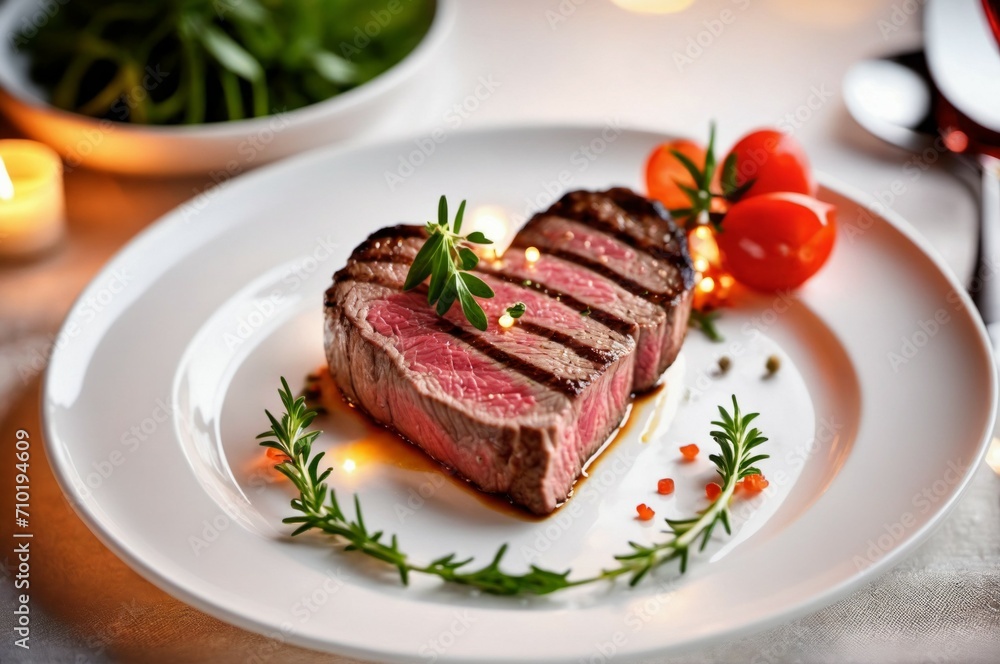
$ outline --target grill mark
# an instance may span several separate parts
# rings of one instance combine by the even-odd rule
[[[574,397],[579,395],[593,380],[599,374],[596,370],[603,368],[615,359],[614,355],[591,347],[562,333],[552,331],[545,327],[522,322],[521,326],[529,333],[551,339],[566,346],[579,356],[598,365],[587,380],[579,380],[560,376],[550,371],[526,362],[519,357],[509,353],[495,346],[483,336],[465,329],[446,319],[437,317],[434,324],[437,331],[449,334],[517,373],[567,396]],[[374,274],[348,276],[351,280],[361,283],[371,283],[392,289]],[[415,291],[426,293],[426,286],[421,286]],[[325,306],[332,306],[332,302],[328,299]]]
[[[545,386],[560,392],[569,397],[576,397],[589,385],[597,374],[592,374],[588,380],[576,380],[557,375],[547,370],[528,363],[517,356],[508,353],[493,345],[482,336],[471,332],[442,318],[438,318],[436,324],[439,329],[464,342],[494,360],[520,374]]]
[[[631,335],[635,326],[634,322],[626,320],[608,311],[588,305],[573,296],[534,280],[525,280],[506,273],[483,271],[495,278],[525,288],[529,288],[539,293],[561,302],[582,315],[589,311],[590,318],[616,332],[623,335]]]
[[[545,253],[576,264],[590,270],[615,283],[632,294],[669,309],[673,305],[674,301],[680,293],[668,292],[664,293],[651,291],[646,287],[622,275],[608,267],[604,264],[586,257],[561,249],[545,248]],[[515,244],[520,247],[524,245],[515,237]]]
[[[555,204],[547,210],[538,214],[561,216],[591,224],[599,224],[615,231],[625,233],[628,237],[648,242],[645,238],[629,235],[622,229],[616,228],[614,223],[599,214],[593,202],[595,197],[607,198],[637,225],[644,225],[643,218],[652,218],[663,223],[667,229],[665,235],[671,235],[676,239],[680,234],[668,211],[659,201],[650,200],[640,196],[628,189],[618,187],[602,192],[575,191],[567,193]]]
[[[565,346],[582,358],[587,359],[603,368],[612,362],[616,358],[612,352],[591,347],[567,334],[544,326],[524,321],[519,324],[522,329],[536,336],[545,338]]]
[[[557,213],[549,212],[541,213],[535,218],[556,217],[581,224],[596,232],[609,236],[636,251],[647,254],[656,260],[667,263],[678,271],[683,286],[679,289],[671,289],[670,294],[674,296],[694,285],[694,271],[686,251],[686,239],[674,235],[670,238],[678,244],[678,251],[672,251],[645,238],[635,236],[624,230],[615,228],[595,214],[561,211]]]
[[[392,252],[392,242],[426,235],[424,229],[418,226],[397,226],[383,229],[373,234],[353,252],[348,264],[334,275],[335,284],[348,279],[362,283],[374,283],[383,287],[395,288],[373,273],[352,274],[351,265],[373,262],[407,265],[413,263]],[[440,330],[462,340],[486,355],[525,376],[569,396],[576,396],[591,382],[565,378],[530,364],[498,348],[481,336],[470,332],[441,318],[438,323]],[[523,280],[504,273],[480,270],[485,274],[520,287],[528,288],[562,303],[578,313],[587,313],[596,322],[622,335],[630,336],[634,329],[634,324],[600,308],[592,307],[572,296],[534,281],[527,284]],[[569,335],[538,324],[523,321],[519,324],[528,333],[563,345],[580,357],[603,369],[615,359],[613,353],[590,346]],[[606,268],[604,276],[621,285],[624,278]],[[332,288],[325,293],[324,306],[334,306]],[[633,282],[635,289],[647,290]],[[580,263],[572,257],[572,262]],[[426,286],[419,289],[425,292]]]
[[[633,249],[646,253],[659,260],[675,261],[678,257],[677,252],[674,252],[652,242],[646,238],[638,237],[625,230],[614,227],[596,215],[585,213],[561,213],[554,215],[546,212],[544,216],[557,216],[586,226],[596,231],[612,237]],[[677,241],[677,237],[672,237],[673,241]]]
[[[635,323],[602,309],[588,305],[569,294],[549,287],[542,283],[532,280],[528,283],[523,279],[504,273],[477,268],[476,271],[519,287],[527,288],[560,302],[578,313],[587,315],[596,322],[624,336],[631,336],[635,327]],[[375,282],[387,287],[392,287],[368,274],[363,276],[350,274],[350,264],[337,273],[339,280],[350,279],[366,282]],[[412,264],[398,256],[387,256],[371,259],[351,259],[351,264],[371,262],[390,263],[405,265]],[[588,346],[589,351],[600,353],[604,352]],[[578,354],[589,359],[589,355]]]
[[[624,232],[614,229],[594,215],[579,213],[564,218],[587,225],[596,232],[604,233],[626,244],[634,249],[648,253],[655,258],[669,262],[679,270],[684,288],[677,290],[671,289],[665,292],[654,292],[597,261],[564,250],[547,248],[546,253],[576,264],[603,276],[632,294],[669,309],[676,302],[676,298],[694,285],[694,273],[686,252],[672,253]],[[411,264],[400,256],[394,255],[389,245],[392,241],[427,236],[424,227],[409,225],[401,225],[382,229],[373,234],[352,253],[349,263],[368,262],[386,262]],[[606,311],[590,307],[570,295],[534,282],[529,285],[522,280],[499,272],[482,271],[502,280],[524,287],[530,287],[539,292],[562,302],[579,313],[584,313],[589,307],[593,319],[608,328],[625,335],[631,334],[635,324]],[[335,283],[349,277],[349,265],[334,274]],[[511,246],[528,246],[516,236]],[[614,196],[615,201],[625,212],[631,212]],[[686,244],[685,240],[674,237],[677,241]],[[536,216],[537,218],[550,213],[546,212]],[[562,207],[566,197],[557,206]]]
[[[603,233],[612,237],[633,249],[647,254],[658,260],[668,263],[680,273],[681,280],[684,285],[681,291],[694,285],[694,271],[689,259],[680,247],[682,242],[686,245],[686,241],[676,237],[671,238],[679,245],[678,251],[672,251],[647,239],[634,236],[626,231],[611,228],[602,222],[597,222],[602,225],[590,223],[580,219],[574,219],[598,232]],[[673,294],[678,294],[680,290],[676,290]]]
[[[597,213],[592,205],[581,199],[580,192],[569,192],[547,211],[539,213],[535,217],[558,216],[581,223],[613,237],[634,249],[647,253],[655,258],[669,263],[677,269],[680,274],[685,290],[694,286],[694,270],[687,252],[686,236],[682,229],[678,228],[666,208],[658,201],[649,200],[626,188],[617,187],[596,194],[608,198],[628,217],[638,224],[645,217],[651,217],[663,222],[667,228],[663,239],[669,237],[678,245],[675,252],[648,238],[631,234],[627,230],[617,227]],[[585,196],[595,194],[583,192]]]

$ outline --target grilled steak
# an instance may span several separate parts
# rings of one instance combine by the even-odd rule
[[[496,297],[480,301],[491,324],[484,333],[472,328],[457,305],[440,318],[427,303],[425,287],[408,292],[401,291],[409,267],[427,235],[421,226],[396,226],[376,232],[357,248],[326,294],[325,347],[331,372],[346,398],[485,491],[506,494],[515,502],[538,514],[549,514],[567,497],[584,464],[621,422],[632,393],[649,389],[677,356],[686,331],[694,277],[684,238],[660,206],[624,188],[602,192],[573,192],[528,222],[501,261],[480,263],[479,274],[496,292]],[[511,302],[524,301],[528,310],[513,328],[501,330],[496,321]],[[539,260],[529,264],[520,248],[535,246],[543,252]]]

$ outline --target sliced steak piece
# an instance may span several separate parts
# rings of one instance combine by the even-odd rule
[[[664,209],[627,189],[617,188],[604,192],[575,191],[567,194],[547,211],[535,215],[516,236],[499,269],[533,281],[555,292],[568,295],[601,312],[633,322],[638,354],[633,390],[637,392],[648,390],[677,357],[686,334],[694,283],[694,271],[688,254],[685,233],[675,226]],[[524,261],[522,249],[533,246],[543,251],[543,257],[534,266]],[[608,302],[609,288],[615,288],[615,300]],[[585,270],[572,270],[566,263]]]
[[[422,447],[430,456],[453,468],[483,491],[507,494],[515,502],[541,515],[553,511],[567,496],[583,465],[618,425],[630,398],[635,342],[627,335],[610,332],[565,306],[534,291],[491,278],[499,296],[483,302],[490,317],[490,328],[482,333],[468,325],[457,306],[442,319],[426,303],[426,292],[400,290],[414,253],[408,238],[382,238],[380,248],[368,247],[339,272],[327,296],[325,345],[332,375],[346,397],[381,422]],[[496,322],[503,308],[501,293],[528,302],[530,313],[512,330],[501,330]],[[374,259],[383,250],[384,260]]]
[[[545,251],[553,228],[565,233],[569,222],[592,243],[573,247],[575,258],[546,255],[532,265],[516,249],[494,264],[481,264],[480,274],[497,296],[481,301],[490,325],[483,333],[470,326],[457,304],[442,318],[426,302],[426,285],[407,293],[401,290],[409,267],[427,235],[421,226],[397,226],[376,232],[357,248],[326,294],[325,345],[331,372],[346,398],[487,492],[505,493],[515,502],[541,515],[553,511],[568,495],[584,464],[622,421],[632,390],[649,388],[677,352],[690,302],[684,269],[691,271],[683,239],[675,236],[669,221],[658,215],[651,222],[642,216],[649,212],[617,189],[610,207],[599,194],[579,198],[584,211],[569,209],[563,198],[557,222],[534,219],[523,233]],[[527,303],[527,311],[511,329],[500,329],[496,320],[516,300]],[[606,253],[586,252],[595,245],[635,254],[631,263],[599,260]],[[640,226],[649,222],[671,231],[663,235]],[[629,287],[625,273],[642,280],[643,287]],[[587,258],[607,268],[595,271],[585,265]],[[648,270],[640,275],[633,266],[642,263]],[[519,235],[515,246],[528,246]],[[677,261],[664,258],[677,251]]]
[[[632,390],[638,393],[650,389],[674,359],[662,351],[670,344],[668,336],[672,328],[665,308],[642,297],[634,295],[609,278],[588,270],[582,270],[577,264],[544,253],[534,264],[526,261],[523,251],[514,249],[507,252],[499,262],[483,264],[482,270],[498,273],[501,277],[521,283],[571,306],[583,316],[599,322],[609,329],[632,336],[636,341],[636,367]]]

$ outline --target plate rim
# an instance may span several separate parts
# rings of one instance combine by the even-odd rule
[[[951,496],[941,502],[923,524],[889,552],[845,580],[769,616],[751,620],[725,630],[724,634],[704,634],[678,644],[625,651],[614,655],[622,661],[633,661],[655,654],[689,652],[718,642],[755,633],[789,622],[834,603],[862,585],[878,579],[901,562],[940,527],[966,493],[987,452],[998,407],[998,375],[996,362],[990,362],[988,371],[990,396],[989,419],[984,427],[973,458]],[[71,483],[67,447],[58,441],[50,417],[50,388],[64,353],[70,352],[55,345],[41,383],[42,438],[55,478],[70,505],[95,536],[126,564],[159,589],[201,611],[252,632],[274,639],[279,627],[247,615],[232,612],[185,589],[143,559],[124,541],[118,541],[98,514],[91,513]],[[863,206],[927,258],[960,299],[977,334],[979,345],[968,350],[993,357],[988,335],[965,288],[934,247],[907,220],[890,208],[872,209],[878,203],[869,194],[824,173],[815,172],[821,187]],[[92,291],[99,288],[126,257],[155,243],[162,235],[173,233],[188,222],[182,212],[187,200],[149,224],[110,257],[74,300],[55,338],[62,338]],[[322,147],[262,167],[226,182],[220,192],[234,185],[244,188],[283,170],[305,168],[309,163],[338,158],[356,152],[412,143],[412,135]],[[496,124],[453,132],[454,137],[483,137],[513,133],[568,131],[599,131],[603,126],[591,123],[527,122]],[[282,641],[309,649],[383,661],[410,661],[414,658],[375,648],[363,648],[317,639],[294,631],[282,634]],[[628,125],[623,127],[623,132],[648,135],[652,140],[672,140],[679,136],[659,129]],[[477,658],[477,662],[507,662],[498,654]],[[445,655],[441,661],[450,661],[454,658]]]

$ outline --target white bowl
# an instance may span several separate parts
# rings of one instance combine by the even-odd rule
[[[445,39],[454,20],[455,0],[437,0],[435,14],[427,34],[414,50],[392,68],[372,80],[332,98],[299,109],[265,117],[236,121],[182,126],[150,126],[99,120],[50,106],[44,93],[29,78],[27,56],[17,50],[13,35],[27,20],[37,26],[48,18],[47,11],[59,11],[56,3],[38,3],[34,0],[8,0],[0,6],[0,111],[26,136],[44,142],[60,153],[69,167],[79,166],[134,175],[176,175],[213,172],[234,175],[244,170],[324,144],[347,138],[381,118],[405,92],[408,85]]]

